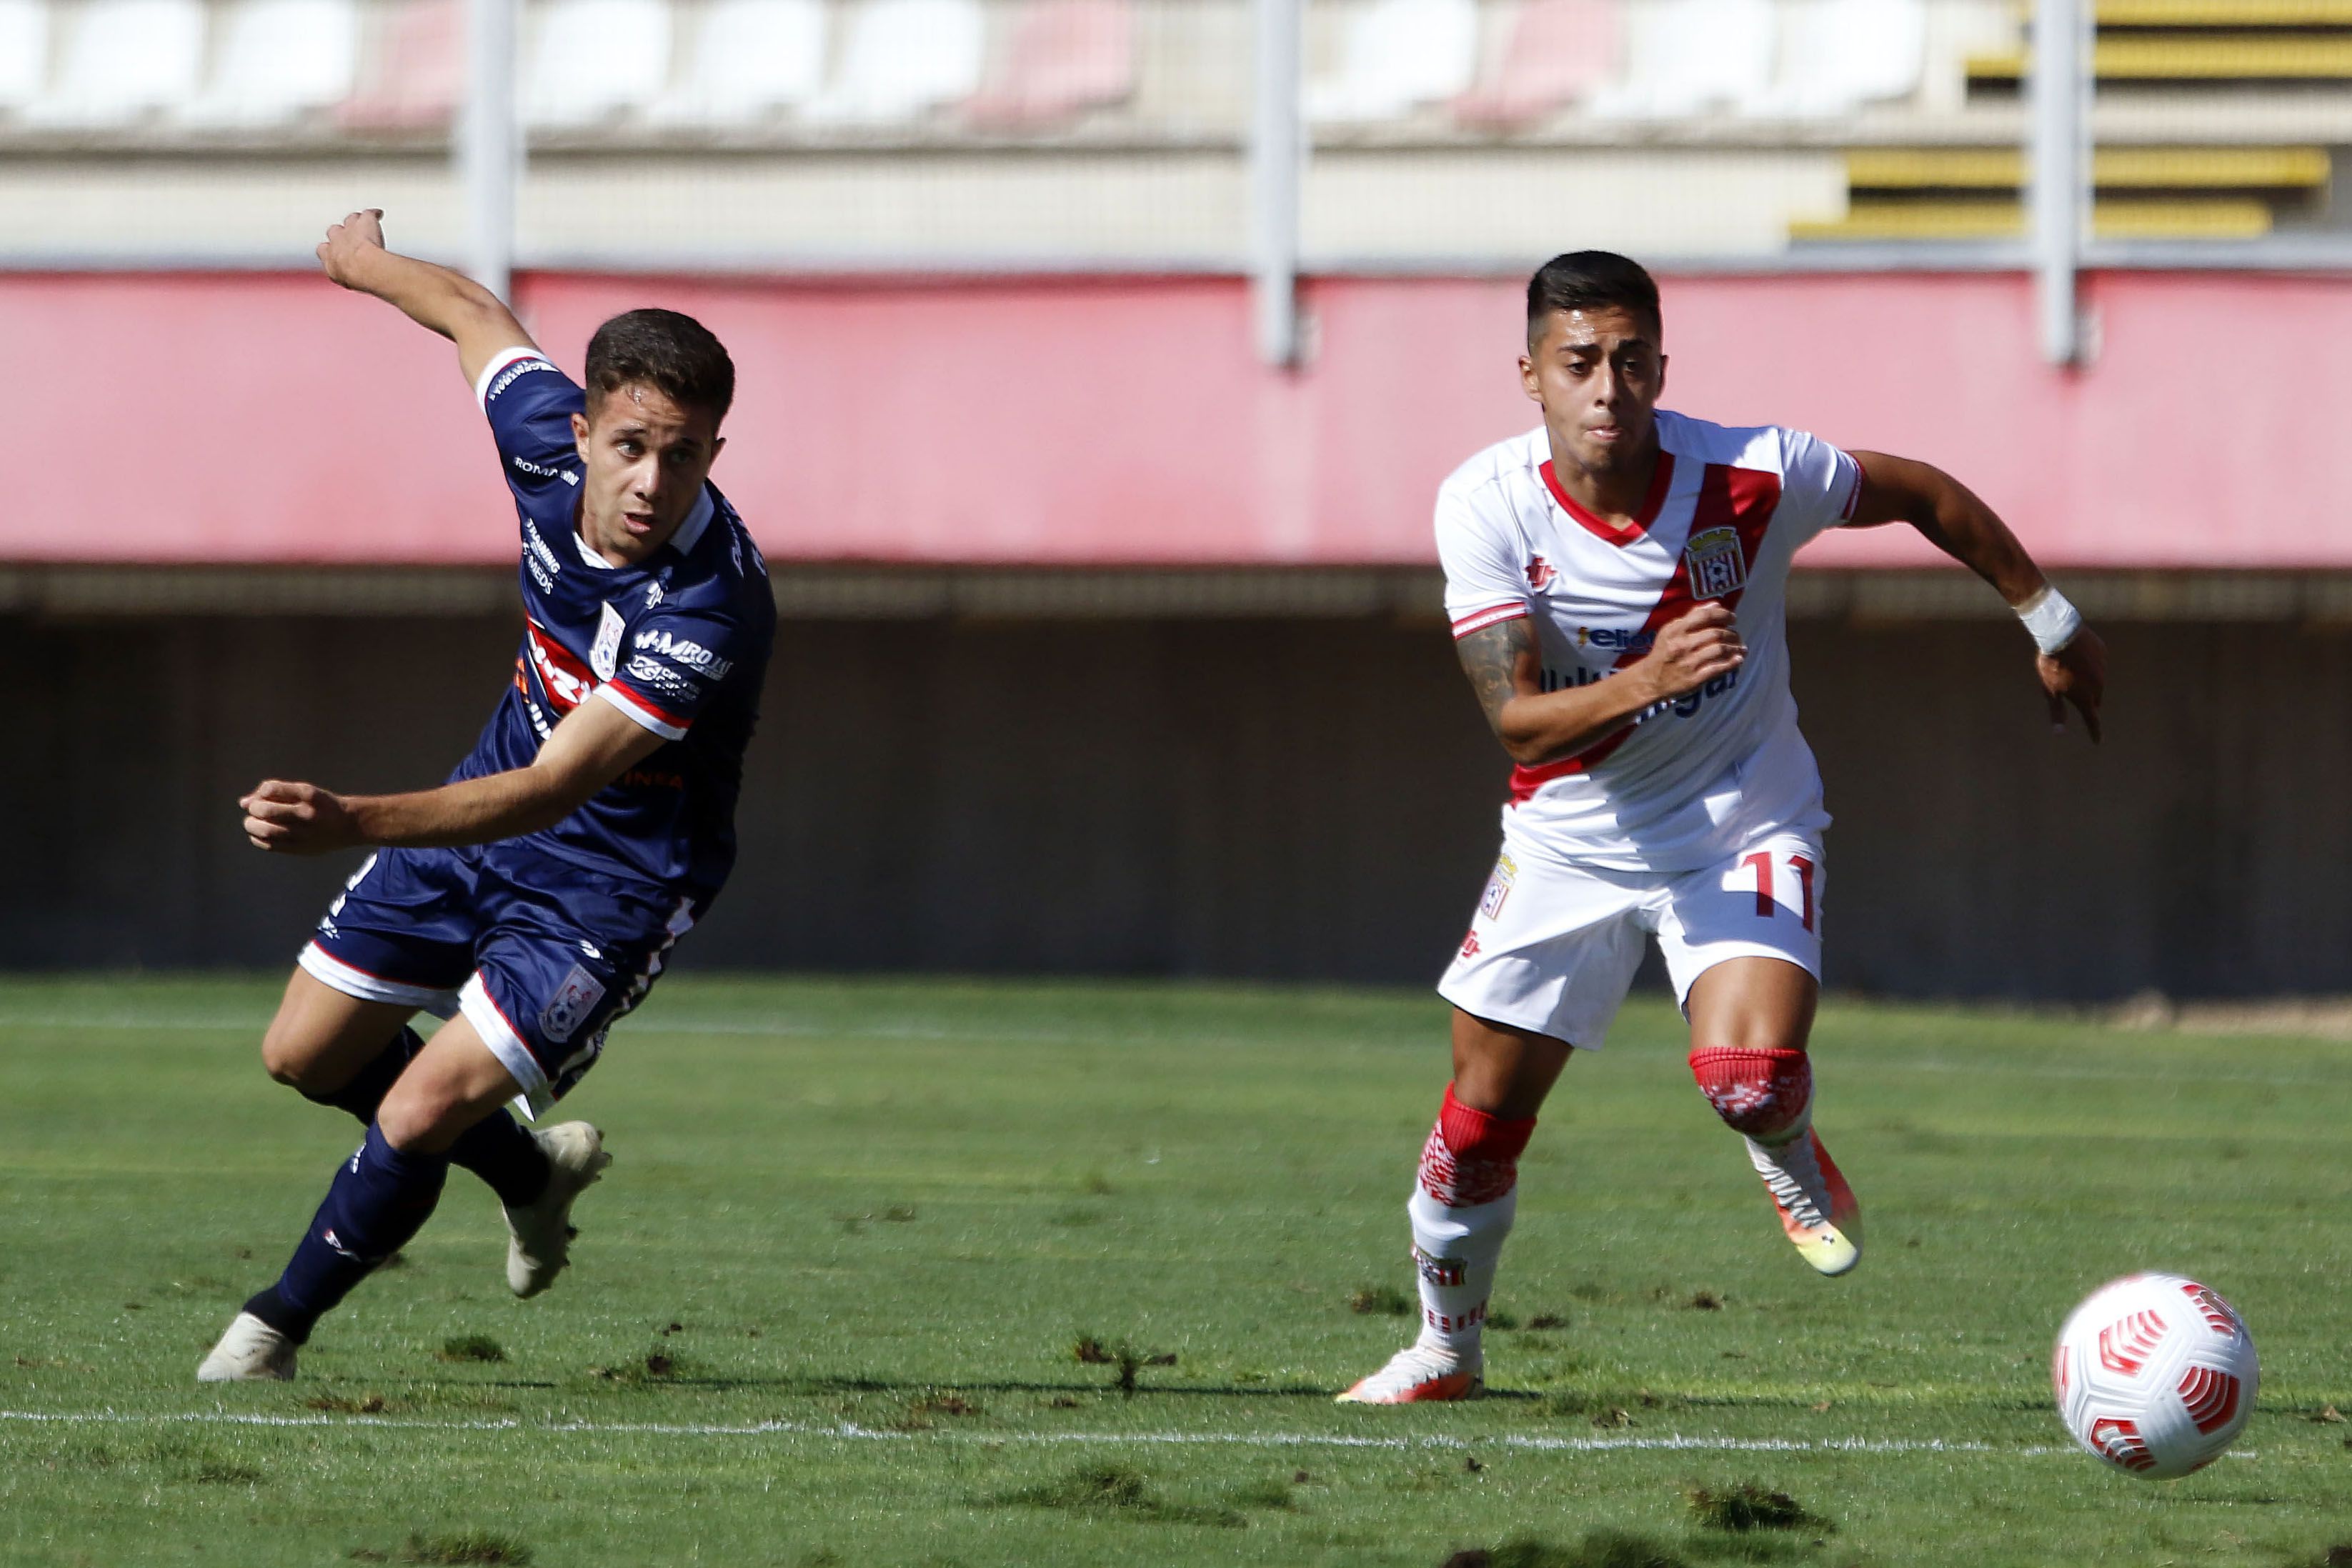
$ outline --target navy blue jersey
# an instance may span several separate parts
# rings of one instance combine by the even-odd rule
[[[641,564],[614,567],[593,552],[576,532],[583,475],[570,417],[586,409],[583,390],[536,352],[517,348],[493,359],[478,388],[521,525],[520,592],[527,623],[512,684],[455,779],[528,767],[556,724],[582,701],[604,700],[667,742],[554,827],[491,847],[492,854],[522,862],[546,856],[587,872],[677,891],[702,906],[722,885],[735,857],[733,813],[774,631],[774,603],[763,559],[732,507],[709,484],[667,544]]]

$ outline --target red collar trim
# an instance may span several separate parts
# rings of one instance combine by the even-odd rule
[[[1540,465],[1539,474],[1554,499],[1570,516],[1593,535],[1621,549],[1643,537],[1662,509],[1672,484],[1674,455],[1661,447],[1650,488],[1635,518],[1622,529],[1594,515],[1572,499],[1559,484],[1552,463],[1549,458]]]

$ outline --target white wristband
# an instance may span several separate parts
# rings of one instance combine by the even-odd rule
[[[2053,586],[2047,585],[2014,609],[2040,650],[2045,655],[2059,653],[2075,638],[2084,622],[2078,610]]]

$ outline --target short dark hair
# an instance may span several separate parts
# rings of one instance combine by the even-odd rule
[[[640,383],[654,386],[682,406],[706,409],[721,421],[731,404],[735,375],[732,361],[718,339],[696,319],[677,311],[643,308],[612,318],[600,326],[590,341],[585,363],[587,389],[591,402],[597,402],[626,384]]]
[[[1540,336],[1547,319],[1554,312],[1619,308],[1645,319],[1662,340],[1663,321],[1657,286],[1648,271],[1628,257],[1606,251],[1590,250],[1558,255],[1537,269],[1527,287],[1528,332],[1531,342]]]

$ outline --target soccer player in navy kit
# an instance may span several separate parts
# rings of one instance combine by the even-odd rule
[[[271,1076],[367,1124],[278,1282],[249,1300],[197,1372],[203,1382],[288,1378],[317,1320],[424,1225],[453,1164],[480,1176],[499,1197],[509,1227],[509,1285],[521,1297],[542,1291],[567,1263],[572,1202],[609,1163],[596,1129],[577,1121],[534,1131],[508,1113],[510,1100],[542,1116],[596,1061],[609,1026],[643,998],[668,953],[722,886],[734,857],[733,809],[773,634],[774,605],[763,562],[741,521],[708,478],[733,390],[733,366],[718,340],[689,317],[645,309],[608,320],[590,341],[584,391],[546,361],[500,300],[457,273],[387,251],[373,210],[333,226],[317,253],[333,282],[385,300],[454,343],[488,417],[520,520],[524,637],[514,676],[475,748],[441,788],[394,796],[342,795],[309,783],[266,781],[239,801],[248,839],[266,852],[304,853],[378,845],[319,924],[262,1044]],[[420,1010],[447,1019],[427,1041],[408,1022]]]

